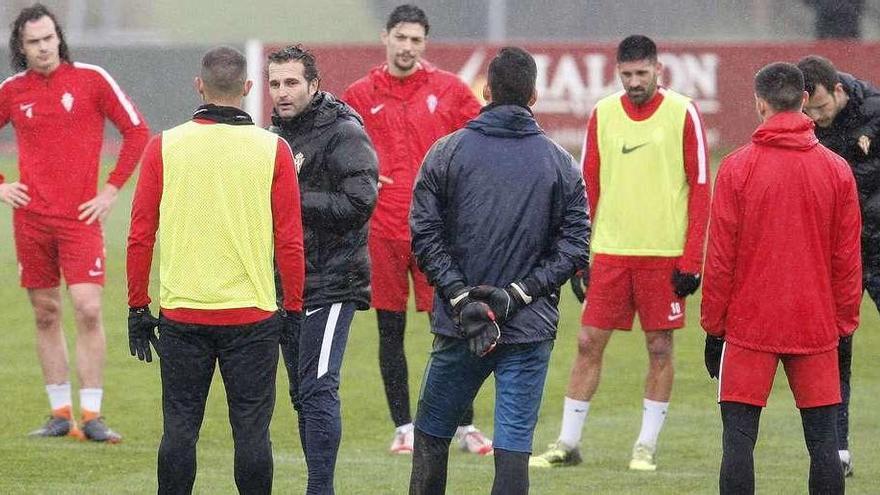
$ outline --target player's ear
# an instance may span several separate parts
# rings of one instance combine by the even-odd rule
[[[767,104],[765,100],[760,97],[755,93],[755,108],[757,113],[759,117],[762,121],[765,119],[765,115],[767,110]]]
[[[380,40],[382,41],[383,45],[387,46],[388,42],[389,34],[388,30],[383,30],[380,34]]]
[[[253,81],[248,79],[245,83],[243,92],[242,96],[245,97],[248,95],[251,90],[253,86]]]
[[[798,111],[803,112],[804,108],[809,100],[809,94],[807,91],[803,91],[802,99],[800,107]]]
[[[483,86],[482,95],[483,99],[488,103],[491,103],[492,99],[491,90],[489,85],[488,82]]]
[[[532,92],[530,99],[529,98],[528,106],[531,107],[536,103],[538,97],[537,93],[537,89],[535,87]]]
[[[200,96],[203,101],[205,100],[204,89],[204,84],[200,77],[196,75],[193,82],[193,86],[198,95]]]

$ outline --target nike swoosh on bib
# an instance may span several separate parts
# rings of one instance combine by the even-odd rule
[[[629,148],[624,144],[621,151],[623,154],[627,154],[647,145],[648,144],[650,144],[646,142],[641,144],[640,144],[633,147]]]

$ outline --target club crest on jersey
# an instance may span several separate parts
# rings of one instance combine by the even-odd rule
[[[298,173],[299,173],[303,164],[305,159],[304,155],[300,152],[294,156],[294,162],[297,174]]]
[[[434,94],[430,94],[427,98],[426,100],[426,104],[428,109],[430,113],[434,114],[438,104],[438,99]]]
[[[66,111],[69,112],[72,110],[74,99],[73,95],[68,92],[66,92],[62,95],[61,102]]]
[[[19,106],[21,111],[25,114],[26,118],[30,118],[29,119],[33,117],[33,108],[35,104],[36,103],[28,103],[24,104],[20,104]]]

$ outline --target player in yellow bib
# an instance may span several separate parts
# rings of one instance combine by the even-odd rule
[[[674,378],[673,357],[673,330],[685,326],[685,298],[699,287],[710,195],[707,146],[700,116],[692,100],[657,84],[662,69],[653,40],[636,34],[621,41],[617,53],[617,72],[625,90],[600,100],[590,117],[582,161],[593,223],[591,246],[591,269],[578,274],[575,286],[588,286],[577,352],[567,389],[560,437],[547,452],[530,460],[531,467],[556,467],[580,464],[579,446],[591,399],[598,387],[604,351],[614,330],[630,330],[636,313],[645,336],[649,360],[644,393],[642,426],[628,467],[633,470],[654,471],[657,440],[666,417]]]

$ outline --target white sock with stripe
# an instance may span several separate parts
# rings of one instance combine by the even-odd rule
[[[559,440],[564,446],[572,449],[578,446],[581,440],[583,427],[586,420],[590,405],[589,401],[580,401],[565,397],[562,423]]]
[[[643,416],[641,430],[637,442],[652,449],[656,448],[657,440],[666,418],[669,405],[669,402],[660,402],[647,399],[643,399]]]

